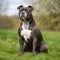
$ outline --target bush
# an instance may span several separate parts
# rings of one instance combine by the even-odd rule
[[[18,24],[19,25],[17,17],[12,17],[4,16],[0,16],[0,29],[8,29],[17,28]]]

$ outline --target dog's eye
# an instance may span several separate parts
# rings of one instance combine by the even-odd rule
[[[23,11],[25,9],[20,10]]]
[[[29,14],[29,12],[26,13]]]
[[[23,8],[21,9],[20,10],[20,11],[24,11],[24,8]]]

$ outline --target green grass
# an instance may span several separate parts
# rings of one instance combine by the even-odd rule
[[[39,53],[34,56],[33,57],[32,53],[26,52],[21,56],[19,56],[19,38],[17,32],[17,30],[0,30],[0,60],[60,60],[60,32],[48,31],[46,31],[42,32],[43,36],[45,41],[48,46],[48,50],[49,49],[47,54],[45,53]]]

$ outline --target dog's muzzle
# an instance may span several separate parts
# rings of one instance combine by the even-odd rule
[[[27,13],[24,11],[23,10],[20,14],[20,18],[23,19],[25,19],[27,17]]]

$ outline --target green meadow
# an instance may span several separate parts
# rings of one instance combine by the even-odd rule
[[[60,32],[56,31],[42,31],[42,33],[44,40],[48,46],[48,53],[39,53],[33,56],[31,52],[25,52],[23,55],[19,56],[19,47],[20,49],[19,43],[19,39],[18,35],[17,30],[4,30],[0,29],[0,60],[60,60]]]

